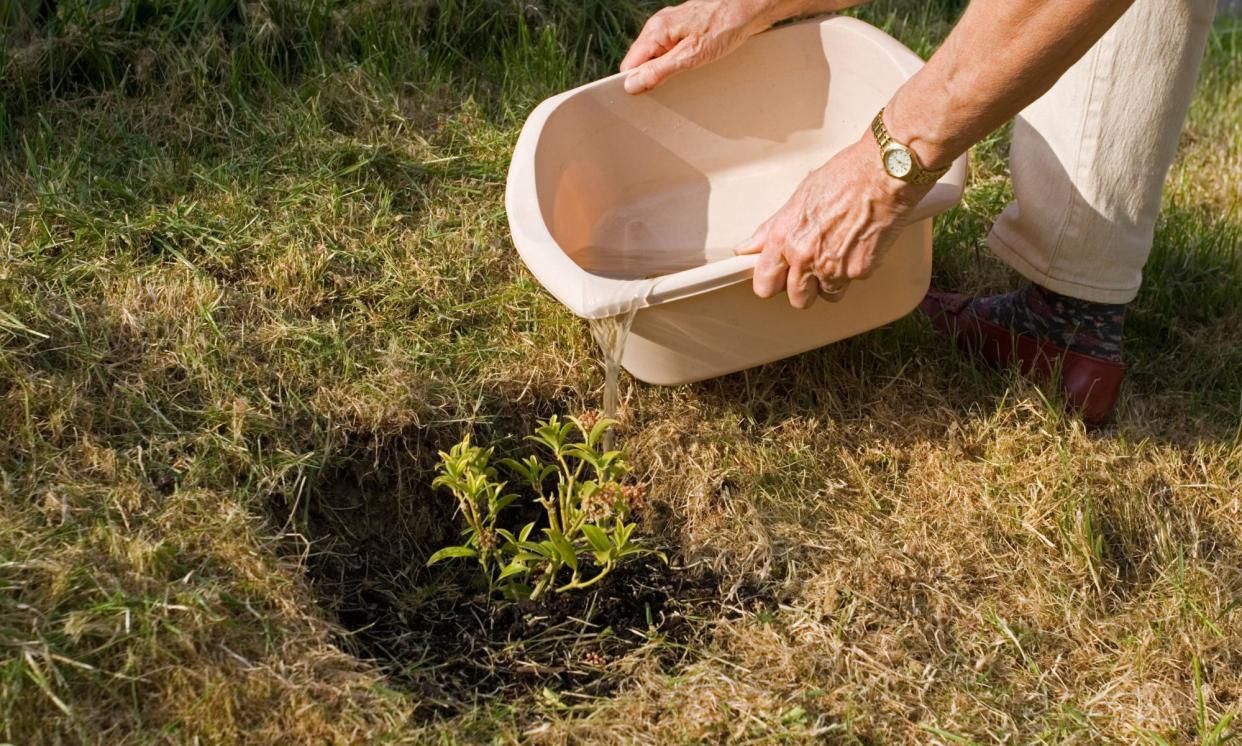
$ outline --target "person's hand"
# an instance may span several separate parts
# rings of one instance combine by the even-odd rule
[[[766,29],[782,18],[779,0],[689,0],[683,4],[665,8],[651,16],[620,65],[621,72],[630,72],[624,83],[626,92],[633,94],[649,91],[677,73],[697,67],[722,57],[735,49],[750,37]]]
[[[913,186],[888,175],[881,166],[878,148],[869,135],[844,150],[809,175],[780,210],[758,228],[751,238],[735,251],[739,254],[761,253],[756,265],[753,280],[754,293],[766,299],[786,290],[791,305],[801,310],[810,307],[818,296],[833,301],[839,300],[852,280],[867,278],[907,223],[907,216],[932,186]]]

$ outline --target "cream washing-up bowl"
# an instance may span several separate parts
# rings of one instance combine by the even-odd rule
[[[914,53],[878,29],[850,17],[831,17],[787,26],[758,35],[724,59],[673,78],[652,92],[637,96],[626,95],[620,74],[556,96],[536,107],[519,137],[508,178],[506,203],[514,244],[534,276],[576,315],[590,320],[636,311],[621,363],[635,378],[662,386],[698,381],[790,356],[884,325],[912,311],[929,287],[931,266],[931,217],[960,201],[966,174],[965,158],[959,159],[917,208],[917,219],[905,230],[870,279],[854,282],[842,301],[795,311],[783,295],[762,301],[751,292],[754,256],[735,257],[731,251],[784,203],[805,175],[864,134],[873,115],[923,63]]]

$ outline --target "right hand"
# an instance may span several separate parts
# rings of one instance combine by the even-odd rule
[[[673,75],[702,65],[725,56],[752,36],[766,29],[781,18],[776,12],[777,0],[689,0],[679,5],[665,8],[650,18],[633,44],[620,66],[621,72],[630,72],[623,85],[627,93],[638,94],[651,90]]]

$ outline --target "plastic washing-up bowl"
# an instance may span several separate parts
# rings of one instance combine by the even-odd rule
[[[931,217],[960,201],[966,173],[965,158],[959,159],[917,208],[916,216],[868,280],[854,282],[840,303],[817,302],[809,311],[794,310],[784,295],[762,301],[751,293],[754,256],[735,257],[731,251],[784,203],[805,175],[865,133],[872,117],[923,63],[914,53],[878,29],[850,17],[831,17],[782,27],[757,36],[724,59],[673,78],[656,90],[638,97],[625,94],[620,74],[556,96],[536,107],[519,137],[508,178],[506,204],[515,247],[535,277],[576,315],[590,320],[636,311],[621,363],[636,379],[664,386],[702,380],[797,354],[889,323],[914,309],[929,287],[931,267]]]

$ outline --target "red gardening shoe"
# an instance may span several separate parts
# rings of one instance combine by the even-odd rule
[[[1114,411],[1125,369],[1123,364],[1086,354],[1068,350],[1050,342],[1027,334],[1019,333],[981,318],[968,308],[972,298],[961,294],[944,292],[931,289],[919,307],[929,318],[936,330],[952,338],[962,350],[981,356],[992,367],[1001,368],[1016,363],[1024,376],[1034,380],[1049,380],[1059,363],[1061,374],[1061,386],[1068,408],[1079,413],[1086,424],[1097,425],[1107,421]]]

